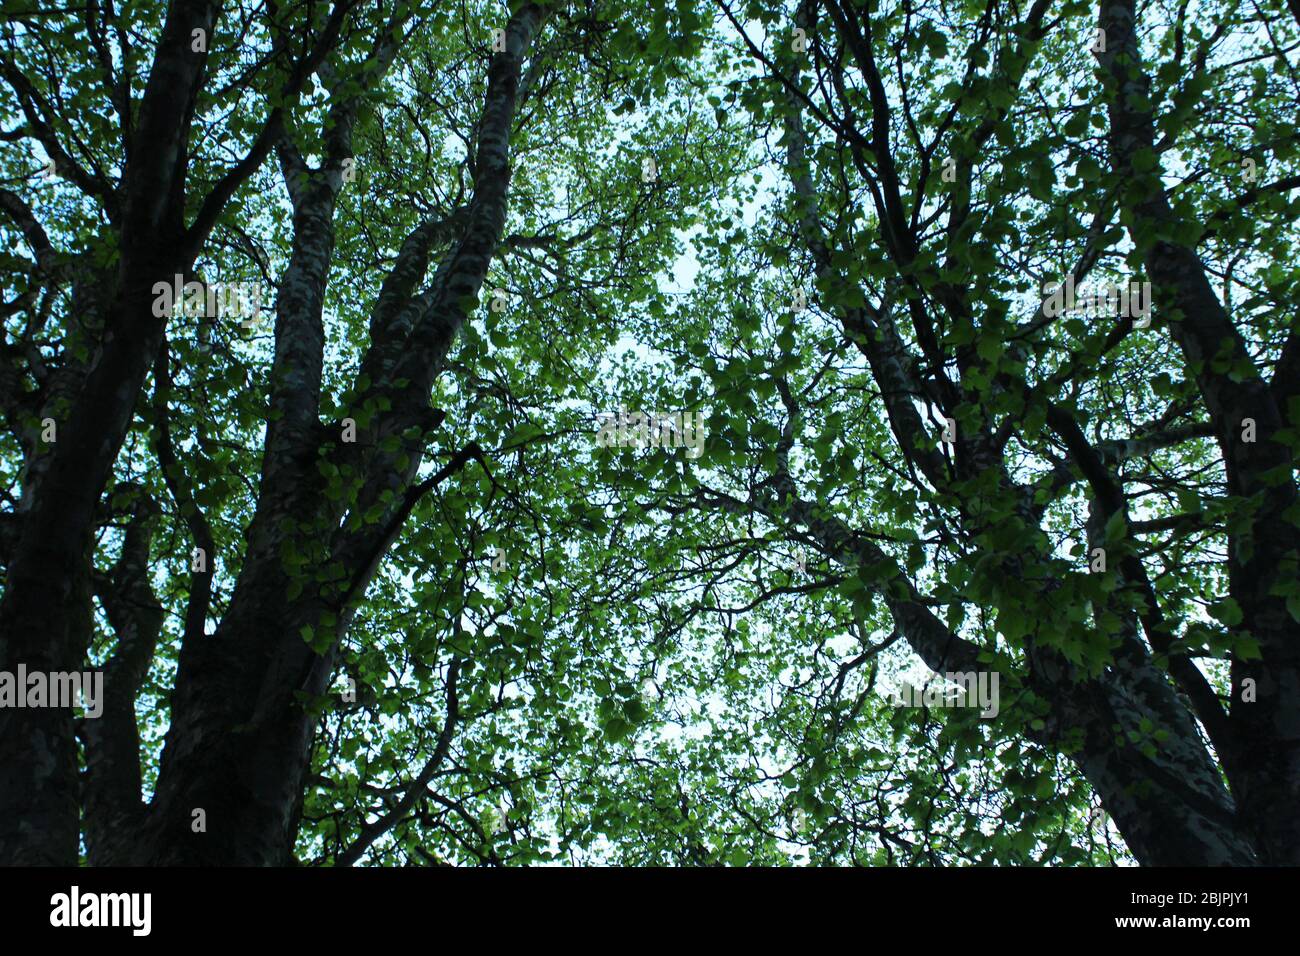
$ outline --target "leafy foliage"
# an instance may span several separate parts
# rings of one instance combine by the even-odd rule
[[[329,686],[294,697],[312,723],[310,759],[292,814],[292,856],[306,864],[1092,864],[1148,862],[1137,806],[1117,827],[1101,816],[1155,785],[1154,802],[1180,799],[1146,769],[1107,792],[1113,767],[1204,760],[1210,787],[1242,797],[1203,695],[1238,719],[1244,675],[1287,674],[1300,616],[1295,544],[1270,552],[1266,580],[1255,581],[1259,522],[1300,524],[1293,497],[1298,442],[1296,125],[1300,25],[1282,4],[1141,3],[1136,44],[1149,86],[1117,88],[1088,4],[684,2],[636,12],[597,0],[542,5],[509,128],[508,213],[492,259],[425,381],[371,374],[384,306],[420,228],[445,227],[401,302],[448,276],[484,194],[496,27],[532,4],[230,4],[212,33],[186,160],[186,222],[282,110],[282,141],[225,202],[187,277],[266,288],[261,320],[176,313],[138,399],[95,519],[89,666],[108,667],[129,637],[108,602],[127,588],[133,528],[149,527],[146,559],[136,571],[162,610],[159,639],[133,697],[146,804],[164,772],[187,643],[230,629],[243,600],[330,662]],[[41,419],[65,420],[78,369],[93,366],[122,261],[119,197],[133,112],[169,14],[151,3],[36,12],[13,0],[0,33],[0,189],[5,337],[0,446],[4,565],[42,468]],[[931,665],[921,619],[1001,681],[999,713],[894,706],[882,688]],[[1167,247],[1191,249],[1236,337],[1199,356],[1175,327],[1197,322],[1152,258]],[[620,409],[708,416],[705,449],[601,447],[600,415]],[[1220,380],[1269,391],[1282,414],[1262,439],[1282,456],[1248,488],[1234,452],[1242,417],[1217,397]],[[1081,288],[1153,282],[1152,319],[1043,310],[1044,286],[1072,275]],[[313,373],[311,486],[275,510],[276,428],[287,434]],[[292,341],[311,257],[324,256],[317,366]],[[344,154],[353,162],[327,214],[305,216],[294,163],[322,178]],[[335,543],[392,525],[371,562]],[[62,144],[79,172],[42,179],[50,141]],[[1117,129],[1149,117],[1154,144],[1127,151]],[[1110,722],[1087,708],[1111,693],[1137,703]],[[337,437],[348,420],[372,443],[354,459]],[[254,575],[251,558],[270,540],[279,566]],[[196,637],[186,629],[199,587],[210,588]],[[1122,682],[1156,673],[1166,702]],[[430,428],[403,419],[408,407],[434,411]],[[193,548],[212,569],[201,586]]]

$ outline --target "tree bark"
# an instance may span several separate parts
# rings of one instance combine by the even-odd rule
[[[412,295],[431,243],[448,235],[438,224],[422,224],[408,239],[375,307],[370,345],[361,365],[371,384],[358,401],[384,394],[391,406],[349,446],[340,443],[336,426],[321,426],[317,418],[323,350],[321,311],[333,239],[333,205],[338,178],[329,170],[306,175],[290,149],[284,163],[295,205],[293,255],[278,302],[272,394],[273,424],[268,433],[258,507],[230,607],[212,637],[183,645],[157,793],[136,862],[161,865],[281,865],[292,859],[295,811],[311,761],[315,713],[305,703],[326,693],[338,647],[359,598],[404,518],[400,502],[411,492],[427,434],[441,419],[428,408],[428,393],[502,238],[510,173],[509,142],[522,63],[540,22],[540,10],[530,3],[514,14],[506,30],[506,49],[492,60],[481,126],[472,202],[429,288]],[[361,484],[349,507],[327,501],[317,466],[321,454]],[[310,559],[299,572],[306,583],[299,597],[287,599],[293,577],[281,559],[287,537]],[[398,494],[381,521],[369,525],[359,520],[388,490]],[[378,447],[386,435],[403,436],[395,452]],[[205,811],[207,831],[196,832],[193,813]],[[323,640],[316,651],[303,638],[304,628]],[[329,584],[317,584],[321,571],[334,568]]]

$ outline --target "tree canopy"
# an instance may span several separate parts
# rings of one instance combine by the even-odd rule
[[[638,865],[1300,864],[1300,312],[1299,6],[1292,0],[825,0],[681,0],[640,10],[596,0],[93,1],[59,7],[4,0],[0,39],[0,672],[102,673],[102,708],[0,704],[0,863],[344,865],[614,863]],[[978,674],[983,707],[892,691]]]

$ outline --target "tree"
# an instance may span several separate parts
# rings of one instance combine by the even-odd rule
[[[663,16],[651,43],[596,4],[561,10],[525,3],[510,12],[349,3],[229,11],[218,19],[216,4],[172,3],[160,25],[93,4],[82,16],[17,11],[9,22],[4,76],[25,120],[5,138],[38,141],[68,181],[45,201],[70,212],[67,251],[56,249],[33,201],[6,190],[5,208],[35,260],[13,259],[5,407],[22,451],[6,525],[3,664],[66,672],[102,651],[108,704],[101,722],[80,722],[85,764],[80,798],[70,709],[5,710],[3,859],[10,862],[73,862],[83,801],[91,863],[281,863],[291,858],[322,708],[343,640],[373,576],[412,512],[469,467],[491,468],[480,442],[445,449],[436,468],[428,446],[451,408],[463,408],[491,354],[526,326],[475,333],[451,369],[452,350],[495,260],[525,291],[551,276],[549,294],[575,297],[554,310],[552,334],[607,334],[607,317],[564,321],[601,297],[616,306],[634,274],[665,254],[666,224],[699,186],[641,185],[639,155],[599,173],[567,157],[613,131],[604,105],[666,88],[683,74],[674,55],[644,64],[680,31]],[[147,803],[142,799],[136,704],[158,652],[171,664],[167,736]],[[422,779],[436,771],[464,714],[463,665],[441,635],[427,656],[442,673],[447,715]],[[241,327],[260,333],[258,309],[228,295],[260,280],[275,289],[270,346],[242,341]],[[514,187],[520,233],[506,232],[513,151],[535,165]],[[689,126],[664,124],[665,144],[685,153],[697,148]],[[92,638],[92,586],[113,642]],[[275,194],[263,161],[275,152],[288,205]],[[70,66],[88,35],[97,60],[93,71]],[[233,164],[217,134],[252,140]],[[191,198],[184,185],[215,170],[215,184]],[[327,317],[331,271],[342,269],[344,285]],[[350,664],[362,685],[379,677],[364,660]],[[162,308],[159,297],[199,280],[198,295],[176,295]],[[344,856],[357,856],[374,836],[362,831]],[[58,423],[56,439],[39,440],[42,419]],[[264,103],[266,120],[249,125],[250,103]],[[152,27],[159,38],[151,51],[134,39]],[[97,83],[66,94],[65,76]]]
[[[815,320],[793,310],[704,364],[727,404],[726,441],[742,452],[725,482],[705,483],[672,507],[742,513],[804,541],[849,573],[848,594],[871,593],[883,606],[861,612],[891,639],[865,645],[850,667],[860,667],[900,635],[934,672],[996,670],[1015,701],[996,729],[1068,759],[1087,780],[1138,861],[1159,864],[1296,863],[1297,745],[1285,727],[1295,726],[1297,621],[1294,360],[1297,338],[1288,259],[1294,215],[1294,127],[1273,128],[1267,114],[1290,94],[1284,22],[1260,23],[1233,6],[1192,25],[1182,7],[1171,21],[1153,6],[1141,42],[1133,4],[1103,4],[1091,30],[1079,4],[951,8],[907,2],[872,11],[835,1],[802,6],[792,19],[761,4],[720,5],[764,75],[738,84],[738,100],[755,115],[756,135],[778,130],[791,189],[743,268],[751,275],[790,263],[810,279],[821,307]],[[1022,276],[1072,289],[1087,278],[1150,281],[1156,306],[1149,318],[1117,293],[1086,318],[1017,281]],[[1242,188],[1242,156],[1278,177]],[[1021,828],[1009,851],[1042,847]],[[1040,799],[1054,790],[1050,775],[1026,788]],[[863,374],[846,365],[846,345],[867,364]],[[1191,171],[1175,181],[1166,154]]]
[[[103,715],[62,707],[0,708],[0,860],[13,863],[174,864],[524,863],[557,858],[645,863],[1297,863],[1300,783],[1296,463],[1300,338],[1295,310],[1297,18],[1290,7],[1109,2],[683,3],[637,15],[606,3],[218,5],[177,1],[158,13],[98,4],[47,13],[7,3],[0,62],[3,309],[0,671],[103,671]],[[897,706],[884,691],[919,669],[994,679],[989,707]]]

